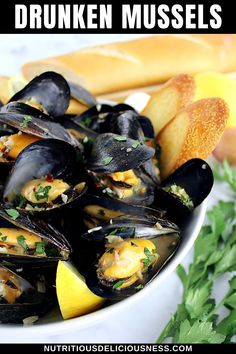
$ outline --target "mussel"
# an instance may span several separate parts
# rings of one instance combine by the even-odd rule
[[[41,217],[34,218],[28,214],[18,212],[14,209],[5,209],[1,206],[0,211],[0,258],[6,260],[12,260],[17,263],[23,263],[31,261],[36,264],[40,262],[49,265],[50,263],[58,261],[58,259],[68,259],[71,249],[70,245],[64,236],[55,227],[45,222]]]
[[[213,174],[211,169],[207,162],[201,159],[196,158],[188,161],[181,166],[171,175],[162,182],[161,186],[157,189],[155,197],[154,205],[165,210],[166,210],[166,217],[179,224],[185,220],[193,210],[196,207],[201,204],[203,200],[207,197],[211,190],[213,185]]]
[[[53,138],[65,141],[69,143],[73,146],[79,147],[78,141],[61,125],[58,123],[54,122],[52,118],[46,114],[37,109],[26,104],[21,102],[11,102],[2,107],[0,111],[0,122],[12,127],[25,134],[33,136],[35,140],[42,139]],[[25,145],[20,149],[22,150],[26,145]]]
[[[94,263],[89,269],[86,275],[86,282],[91,291],[98,295],[106,298],[115,300],[124,298],[133,294],[140,290],[154,278],[173,254],[177,248],[179,241],[179,228],[174,224],[165,219],[157,218],[153,216],[143,216],[127,215],[112,219],[98,227],[89,230],[82,237],[89,242],[96,243],[103,246]]]
[[[80,207],[83,218],[83,221],[89,230],[100,225],[103,221],[108,221],[113,218],[124,215],[136,215],[137,217],[140,215],[153,215],[157,217],[164,217],[165,211],[160,209],[147,207],[139,205],[135,205],[124,203],[117,199],[107,198],[102,196],[87,194],[86,193],[82,199],[81,197],[80,203]]]
[[[43,112],[49,115],[54,117],[61,116],[65,113],[69,105],[70,97],[70,88],[66,80],[59,74],[51,71],[49,72],[45,72],[40,75],[36,77],[26,85],[23,89],[18,92],[11,98],[9,102],[22,102],[30,106],[34,107]]]
[[[74,172],[78,166],[77,161],[78,156],[75,149],[69,143],[54,139],[49,139],[45,140],[41,140],[30,145],[22,151],[16,160],[13,168],[3,189],[3,199],[6,205],[20,210],[31,211],[45,211],[68,205],[77,200],[86,190],[86,185],[84,181],[79,180],[75,182]]]
[[[11,270],[0,264],[0,323],[31,323],[35,321],[52,307],[53,303],[52,299],[45,293],[37,291],[28,281],[17,274]]]
[[[125,202],[137,204],[150,205],[153,200],[153,193],[154,189],[147,175],[139,172],[138,168],[152,157],[155,153],[154,149],[147,146],[140,141],[131,139],[117,134],[109,133],[105,133],[99,135],[94,142],[90,158],[87,164],[87,168],[94,179],[97,187],[100,187],[108,196],[121,199]]]

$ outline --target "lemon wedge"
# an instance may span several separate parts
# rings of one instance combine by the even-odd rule
[[[56,278],[56,291],[59,304],[62,316],[65,319],[67,319],[89,313],[97,309],[104,303],[105,299],[98,296],[92,293],[87,286],[85,282],[84,278],[73,265],[70,261],[59,261],[57,269]]]
[[[227,124],[227,127],[236,127],[236,80],[229,77],[223,74],[216,72],[203,72],[195,75],[196,88],[196,92],[194,100],[198,100],[204,98],[219,97],[225,100],[229,107],[230,113]]]

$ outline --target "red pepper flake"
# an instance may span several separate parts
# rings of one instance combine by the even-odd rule
[[[53,182],[54,179],[52,174],[50,173],[45,176],[45,181],[49,182]]]
[[[10,150],[7,146],[3,146],[1,150],[1,151],[3,158],[6,158]]]

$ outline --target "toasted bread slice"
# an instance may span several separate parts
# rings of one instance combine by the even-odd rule
[[[175,118],[161,131],[157,138],[157,140],[161,147],[161,168],[162,178],[168,177],[171,173],[188,160],[192,158],[207,158],[214,149],[222,134],[226,126],[229,113],[228,107],[224,100],[219,98],[210,98],[208,99],[203,99],[193,103],[177,114]]]
[[[154,129],[155,133],[158,134],[164,127],[169,122],[173,119],[178,112],[192,102],[195,94],[195,81],[193,77],[189,75],[185,74],[181,74],[176,76],[164,84],[158,91],[152,94],[150,99],[142,112],[142,114],[146,116],[151,119]]]

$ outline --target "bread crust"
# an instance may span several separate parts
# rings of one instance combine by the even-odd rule
[[[209,98],[200,100],[193,103],[178,113],[174,119],[165,126],[158,136],[157,140],[161,147],[161,166],[162,178],[166,178],[184,163],[192,158],[200,158],[205,159],[211,154],[222,135],[226,126],[229,113],[228,107],[225,101],[219,98]]]
[[[34,62],[26,63],[22,68],[24,77],[29,81],[37,75],[47,70],[53,70],[59,72],[67,79],[76,83],[80,84],[96,95],[123,90],[147,86],[163,82],[174,76],[184,72],[191,74],[208,70],[226,72],[236,70],[236,35],[232,34],[197,34],[192,35],[158,35],[142,38],[135,40],[85,48],[71,53]]]

